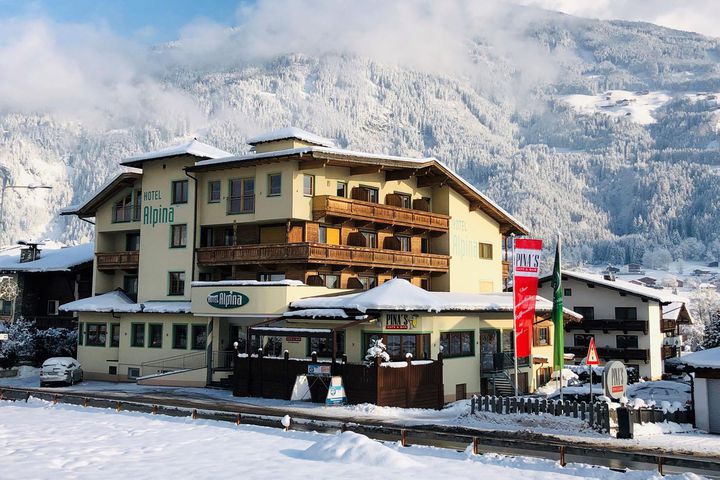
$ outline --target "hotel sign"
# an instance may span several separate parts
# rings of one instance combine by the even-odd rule
[[[216,291],[207,295],[207,302],[210,306],[221,309],[230,309],[242,307],[248,303],[249,299],[247,296],[238,292],[230,291]]]
[[[385,329],[390,330],[413,330],[417,328],[418,320],[418,314],[387,313],[385,317]]]

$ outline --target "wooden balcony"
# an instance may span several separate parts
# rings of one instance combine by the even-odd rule
[[[606,361],[613,359],[619,359],[624,361],[637,360],[647,362],[649,361],[649,350],[645,349],[599,347],[598,347],[597,350],[600,357]],[[565,353],[570,353],[575,354],[576,358],[579,359],[583,358],[587,355],[588,347],[566,346],[564,349]]]
[[[676,320],[668,319],[662,319],[661,322],[661,330],[664,332],[675,332],[677,329],[677,322]]]
[[[641,320],[600,319],[595,319],[591,320],[582,320],[581,322],[567,323],[564,327],[567,332],[572,330],[588,332],[593,331],[602,331],[607,334],[610,331],[621,331],[625,333],[633,331],[640,331],[644,333],[648,333],[648,322]]]
[[[100,270],[135,270],[138,268],[139,260],[139,251],[123,251],[125,252],[96,253],[97,269]]]
[[[369,202],[327,195],[313,197],[313,219],[317,220],[321,218],[332,217],[389,225],[393,225],[442,233],[448,233],[450,216],[431,212]]]
[[[414,270],[446,273],[449,269],[449,256],[444,255],[417,253],[340,245],[312,243],[291,243],[287,244],[269,244],[214,247],[205,247],[197,249],[197,261],[200,266],[248,265],[294,263],[304,263],[392,269]]]
[[[678,356],[678,348],[673,346],[665,345],[663,345],[661,351],[661,357],[663,360],[676,357]]]

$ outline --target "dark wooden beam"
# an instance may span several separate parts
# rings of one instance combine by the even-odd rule
[[[404,180],[409,178],[415,174],[416,170],[408,169],[400,169],[402,170],[386,171],[385,175],[386,181],[399,180]]]
[[[447,177],[441,176],[436,176],[428,175],[426,176],[422,176],[417,178],[417,184],[419,188],[441,186],[448,181]]]
[[[352,167],[350,170],[350,176],[368,174],[375,173],[379,173],[384,167],[377,165],[366,165],[368,166]]]
[[[313,159],[315,160],[304,161],[300,161],[299,164],[298,169],[301,170],[313,169],[322,168],[327,165],[328,161],[323,159]]]

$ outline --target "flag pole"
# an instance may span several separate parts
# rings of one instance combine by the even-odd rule
[[[563,399],[563,386],[562,379],[564,368],[564,348],[560,360],[560,372],[559,376],[560,388],[560,399],[562,403]],[[558,252],[560,271],[560,278],[562,278],[562,270],[561,263],[562,265],[561,246],[561,233],[562,232],[558,231]],[[564,298],[564,292],[562,288],[560,288],[560,293]],[[564,316],[562,310],[560,314]],[[554,327],[557,328],[557,326]]]
[[[511,234],[512,248],[512,267],[513,289],[513,328],[514,350],[514,373],[515,371],[514,382],[515,396],[518,397],[518,363],[517,340],[517,327],[516,306],[515,302],[517,285],[515,279],[515,261],[516,263],[515,254],[515,233]]]

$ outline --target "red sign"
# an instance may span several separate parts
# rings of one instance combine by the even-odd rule
[[[301,337],[292,336],[288,336],[284,338],[286,338],[286,342],[291,343],[297,343],[301,342]]]
[[[514,253],[513,283],[514,299],[514,315],[516,342],[516,354],[518,358],[530,356],[531,352],[531,342],[535,312],[542,241],[538,239],[515,238]]]
[[[599,365],[599,359],[597,351],[594,340],[594,338],[591,338],[586,359],[586,365]]]

